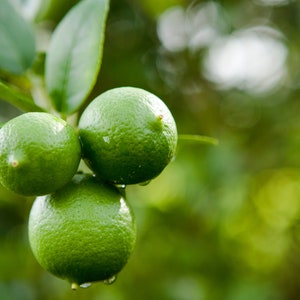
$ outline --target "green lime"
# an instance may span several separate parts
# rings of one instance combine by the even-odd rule
[[[36,258],[42,267],[56,276],[71,282],[74,289],[80,285],[85,286],[92,282],[101,281],[111,283],[127,262],[135,244],[136,236],[136,228],[134,216],[124,197],[124,193],[120,192],[115,186],[101,182],[95,177],[91,175],[77,174],[70,183],[63,188],[50,195],[37,197],[30,212],[29,223],[29,239],[32,250]]]
[[[147,182],[160,174],[172,159],[175,153],[177,141],[177,133],[176,124],[170,111],[161,99],[149,92],[142,89],[131,87],[122,87],[106,91],[93,100],[84,111],[79,122],[79,134],[83,147],[83,155],[85,160],[92,170],[103,179],[116,184],[131,184]]]
[[[0,130],[0,183],[8,189],[20,194],[28,196],[33,195],[43,195],[54,191],[60,188],[70,181],[76,172],[81,158],[81,148],[78,136],[74,129],[62,119],[47,113],[32,112],[21,115],[9,121],[3,125]]]

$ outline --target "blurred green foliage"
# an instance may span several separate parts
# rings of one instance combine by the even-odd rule
[[[27,221],[32,199],[19,197],[0,188],[0,300],[42,299],[49,300],[73,299],[112,300],[143,299],[193,300],[297,300],[300,293],[299,277],[300,273],[300,103],[299,98],[300,2],[290,0],[195,1],[155,0],[150,1],[134,0],[121,1],[112,0],[109,15],[102,68],[97,84],[90,98],[109,88],[129,85],[144,88],[160,96],[170,108],[177,122],[179,133],[208,135],[219,139],[219,146],[206,146],[186,141],[179,141],[176,159],[161,175],[146,186],[129,186],[127,196],[137,215],[138,237],[136,251],[114,285],[95,284],[87,290],[71,291],[67,283],[48,274],[37,264],[30,250],[27,238]],[[18,1],[20,10],[29,15],[41,42],[38,46],[42,52],[47,46],[47,32],[52,30],[62,14],[58,10],[55,18],[42,21],[27,12],[32,1]],[[10,105],[0,102],[0,123],[21,113]],[[15,82],[19,78],[10,78]]]

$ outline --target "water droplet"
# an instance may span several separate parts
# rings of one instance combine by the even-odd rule
[[[123,189],[123,191],[126,187],[126,185],[124,184],[118,184],[116,185],[119,189]]]
[[[76,290],[78,289],[79,285],[76,283],[72,283],[71,285],[71,289],[75,291]]]
[[[84,283],[79,286],[82,288],[87,288],[91,286],[93,284],[89,282],[86,283]]]
[[[111,285],[112,284],[116,281],[117,277],[115,274],[114,276],[113,276],[109,278],[104,280],[103,283],[107,285]]]
[[[152,180],[150,180],[146,181],[138,184],[141,186],[145,186],[148,185],[151,181]]]
[[[105,143],[110,143],[110,137],[108,136],[104,136],[103,139]]]

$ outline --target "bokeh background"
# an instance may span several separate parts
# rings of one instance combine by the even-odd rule
[[[175,300],[295,300],[300,298],[300,54],[300,2],[295,0],[184,1],[180,0],[112,0],[106,31],[106,38],[102,68],[92,97],[109,88],[128,85],[144,88],[156,94],[166,102],[176,119],[179,133],[207,135],[219,139],[218,147],[180,140],[176,158],[159,177],[146,186],[131,186],[127,188],[127,196],[136,214],[138,229],[137,245],[134,254],[113,285],[95,284],[91,287],[72,292],[68,283],[45,272],[36,262],[29,247],[27,235],[28,216],[33,199],[20,197],[0,187],[0,300],[62,300],[66,299],[119,300],[148,299]],[[44,51],[51,31],[71,6],[79,1],[39,0],[11,0],[28,21],[35,27],[40,51]],[[22,113],[3,101],[0,101],[0,123]]]

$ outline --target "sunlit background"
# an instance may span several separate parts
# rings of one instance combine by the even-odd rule
[[[177,122],[179,133],[207,135],[219,139],[218,147],[180,140],[176,158],[159,177],[146,186],[131,186],[127,188],[127,196],[136,214],[138,229],[137,247],[127,266],[113,285],[96,284],[89,288],[73,292],[67,283],[48,274],[37,264],[30,250],[27,238],[27,225],[28,215],[33,199],[18,197],[0,187],[0,300],[69,299],[114,300],[144,299],[175,300],[297,300],[300,292],[300,1],[293,0],[190,1],[186,0],[112,0],[106,33],[105,49],[101,72],[92,97],[109,88],[129,85],[144,88],[160,96],[170,108]],[[27,20],[35,26],[40,51],[46,51],[51,31],[70,7],[78,1],[40,0],[11,0]],[[22,113],[0,100],[0,123]]]

